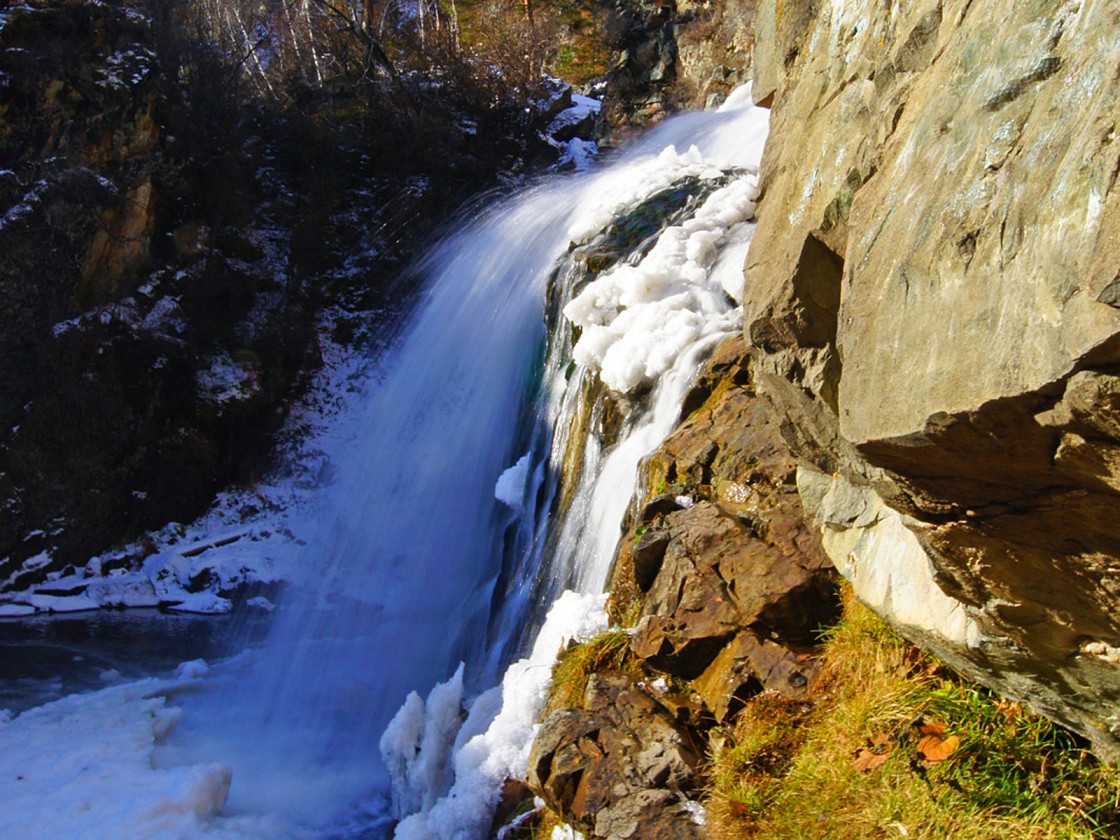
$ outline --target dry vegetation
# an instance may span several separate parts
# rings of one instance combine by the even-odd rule
[[[715,733],[710,778],[709,825],[713,838],[832,838],[836,840],[874,838],[1105,838],[1120,834],[1120,773],[1100,763],[1072,735],[1022,707],[957,678],[938,663],[899,637],[848,593],[843,620],[828,633],[824,654],[825,670],[811,703],[790,703],[765,693],[753,699],[738,717],[736,726]]]

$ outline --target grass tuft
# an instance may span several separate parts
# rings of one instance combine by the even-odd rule
[[[613,629],[600,634],[582,643],[572,645],[562,652],[553,670],[552,689],[546,708],[546,714],[560,708],[581,708],[589,677],[594,673],[612,670],[638,673],[640,669],[639,660],[631,654],[629,646],[630,636],[625,629]]]

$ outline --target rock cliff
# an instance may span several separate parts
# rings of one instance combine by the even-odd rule
[[[754,97],[772,104],[772,132],[763,163],[759,224],[746,264],[745,325],[761,390],[773,405],[797,460],[800,496],[821,527],[825,549],[866,602],[962,671],[1063,721],[1112,755],[1120,748],[1120,621],[1117,617],[1120,492],[1120,297],[1120,143],[1117,139],[1120,10],[1105,2],[1032,2],[789,3],[765,0],[757,6]]]

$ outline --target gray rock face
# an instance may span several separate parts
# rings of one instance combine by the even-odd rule
[[[988,4],[923,0],[888,9],[869,0],[838,4],[790,4],[767,0],[758,4],[755,99],[773,99],[771,142],[764,157],[759,222],[746,267],[746,333],[754,348],[760,385],[778,413],[802,469],[798,486],[823,527],[825,547],[862,596],[903,629],[973,676],[1038,707],[1089,736],[1105,753],[1120,750],[1120,672],[1107,652],[1119,647],[1120,461],[1116,367],[1120,362],[1120,193],[1118,189],[1120,97],[1111,81],[1120,62],[1120,11],[1113,4],[1034,0]],[[920,616],[906,581],[947,603]]]

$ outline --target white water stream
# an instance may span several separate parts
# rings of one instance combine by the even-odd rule
[[[352,434],[335,436],[333,480],[297,530],[306,547],[267,643],[183,689],[149,715],[171,715],[178,728],[146,759],[149,769],[182,789],[106,817],[100,835],[94,806],[88,836],[381,837],[395,808],[399,838],[483,837],[501,780],[522,770],[553,657],[562,639],[592,631],[603,621],[597,608],[641,458],[658,445],[678,419],[681,401],[707,352],[738,327],[738,311],[724,290],[739,295],[757,168],[767,127],[766,114],[741,94],[731,108],[670,119],[597,173],[551,180],[487,212],[437,247],[421,268],[429,280],[411,323],[387,357],[364,405],[347,422]],[[666,231],[640,262],[619,264],[584,287],[566,308],[558,335],[547,337],[543,317],[550,274],[570,243],[588,238],[629,207],[685,178],[711,179],[735,170],[734,178]],[[650,389],[647,411],[630,420],[618,445],[604,451],[594,439],[586,443],[578,488],[562,522],[550,516],[567,433],[582,379],[597,372],[617,391]],[[571,321],[580,328],[573,369],[565,349]],[[148,709],[145,692],[133,691],[118,702]],[[564,596],[547,623],[543,617],[564,588],[585,594]],[[228,783],[228,802],[215,814]]]

